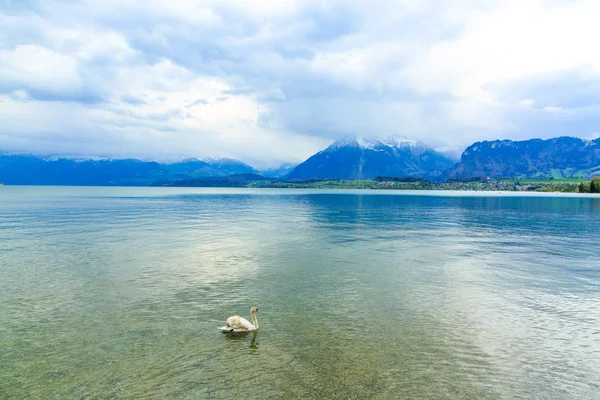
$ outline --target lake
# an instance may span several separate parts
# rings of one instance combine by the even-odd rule
[[[26,187],[0,186],[0,399],[96,398],[231,399],[331,398],[336,399],[591,399],[600,397],[600,197],[548,194],[490,193],[144,188]],[[224,334],[217,329],[232,314],[249,318],[249,307],[260,307],[258,333]]]

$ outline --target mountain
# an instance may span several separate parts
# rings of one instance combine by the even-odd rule
[[[211,166],[214,171],[218,171],[218,173],[225,175],[252,174],[257,174],[259,171],[248,165],[238,160],[226,158],[212,159],[214,158],[208,158],[202,161],[207,163]]]
[[[97,160],[83,159],[73,159],[61,157],[41,157],[33,155],[13,154],[0,153],[0,181],[5,184],[26,185],[97,185],[101,186],[130,185],[136,186],[149,185],[161,182],[184,180],[206,177],[223,177],[236,174],[256,174],[255,169],[239,161],[230,159],[208,160],[189,159],[174,163],[168,163],[148,162],[135,159],[124,159],[120,160],[104,159]]]
[[[296,168],[297,164],[286,163],[279,166],[279,167],[263,170],[259,173],[264,177],[277,178],[281,178],[286,176]]]
[[[148,183],[154,180],[160,179],[168,175],[163,166],[155,162],[145,162],[133,159],[115,160],[74,160],[63,158],[56,158],[46,159],[31,155],[0,155],[0,181],[6,184],[40,185],[132,185]]]
[[[326,149],[314,155],[299,165],[286,178],[291,180],[332,178],[330,179],[368,179],[380,176],[414,176],[431,178],[439,175],[454,164],[451,160],[416,140],[409,140],[393,137],[383,140],[371,137],[362,137],[348,136],[335,142]]]
[[[214,174],[214,170],[212,166],[208,163],[194,158],[190,158],[178,162],[167,164],[169,170],[173,175],[173,179],[185,179],[191,176],[211,176]]]
[[[600,138],[593,140],[587,140],[571,137],[559,137],[547,140],[535,139],[521,141],[501,140],[477,142],[467,148],[461,156],[461,161],[446,172],[444,177],[451,178],[490,177],[528,177],[553,178],[589,177],[594,174],[600,174]]]
[[[226,176],[236,174],[254,174],[259,172],[252,167],[238,160],[223,158],[217,159],[209,158],[202,160],[194,158],[189,158],[176,163],[163,164],[170,172],[174,174],[174,179],[188,179],[191,177],[203,177]]]

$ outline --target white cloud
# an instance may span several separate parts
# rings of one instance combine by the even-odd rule
[[[79,65],[76,59],[67,55],[56,52],[37,45],[18,45],[14,50],[3,53],[0,59],[0,82],[8,86],[16,86],[21,85],[43,90],[52,90],[69,92],[78,90],[82,84],[82,80],[79,74]]]
[[[496,7],[483,13],[474,13],[457,39],[440,42],[429,49],[424,57],[415,59],[406,69],[406,73],[417,88],[425,92],[433,90],[455,90],[457,86],[481,88],[486,85],[559,72],[585,65],[590,66],[600,74],[600,55],[592,50],[596,37],[600,36],[600,29],[596,16],[600,14],[600,3],[593,1],[563,2],[539,1],[514,2],[498,2]]]
[[[564,109],[562,107],[550,106],[546,106],[542,108],[542,111],[550,113],[559,113],[564,112]]]
[[[535,101],[531,99],[522,99],[524,100],[520,100],[516,103],[526,108],[531,108],[535,103]]]

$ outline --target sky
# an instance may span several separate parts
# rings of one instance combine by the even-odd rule
[[[600,53],[598,49],[600,0],[527,0],[348,0],[340,1],[310,0],[0,0],[0,151],[104,157],[131,157],[164,161],[193,157],[232,157],[264,169],[285,162],[299,162],[346,135],[386,137],[393,135],[420,140],[436,148],[461,148],[480,140],[546,138],[566,135],[590,139],[600,136]]]

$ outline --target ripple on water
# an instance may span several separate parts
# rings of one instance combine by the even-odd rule
[[[0,398],[273,398],[556,399],[597,397],[600,366],[599,262],[596,257],[598,216],[595,199],[441,197],[284,192],[192,190],[67,188],[60,197],[39,189],[0,198],[0,279],[0,357],[3,362]],[[216,329],[232,314],[248,315],[252,304],[260,307],[260,331],[242,335],[224,335]]]

